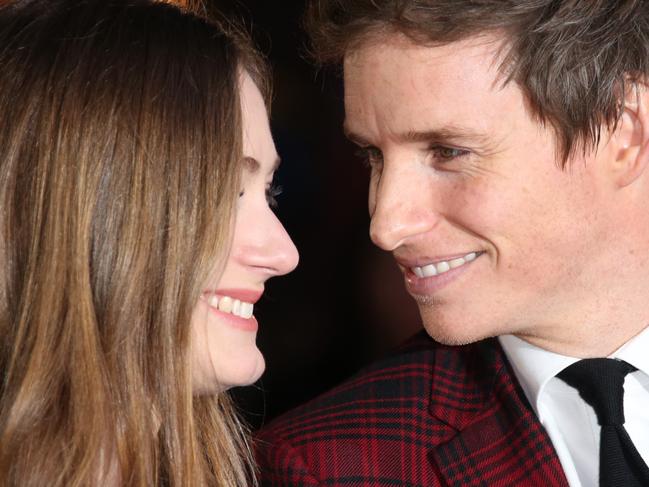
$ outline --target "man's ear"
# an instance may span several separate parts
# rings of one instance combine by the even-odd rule
[[[612,162],[611,169],[615,184],[620,187],[628,186],[641,176],[649,164],[649,88],[645,82],[636,81],[628,85],[625,98],[625,106],[612,137],[616,140],[616,147],[617,151]]]

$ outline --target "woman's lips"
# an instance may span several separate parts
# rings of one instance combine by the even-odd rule
[[[243,329],[247,331],[256,331],[258,328],[258,323],[254,315],[254,305],[262,295],[263,291],[235,289],[219,289],[214,291],[207,291],[203,292],[201,298],[207,305],[210,311],[216,315],[221,320],[237,328]]]

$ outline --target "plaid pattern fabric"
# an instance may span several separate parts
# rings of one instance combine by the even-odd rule
[[[442,346],[422,332],[393,354],[369,367],[335,389],[273,421],[259,433],[256,445],[263,486],[352,486],[365,487],[398,486],[568,486],[561,465],[548,436],[529,405],[512,372],[497,340],[492,339],[461,347]]]

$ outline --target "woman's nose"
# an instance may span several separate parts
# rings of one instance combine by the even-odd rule
[[[271,216],[267,230],[267,241],[264,247],[269,263],[269,268],[275,271],[276,275],[283,275],[292,271],[297,267],[299,260],[299,254],[297,249],[284,227],[275,214],[271,211]]]
[[[266,207],[254,218],[244,219],[247,223],[236,229],[233,245],[239,260],[245,265],[262,269],[272,277],[287,274],[296,268],[299,260],[298,251],[284,227],[275,214],[270,208]]]

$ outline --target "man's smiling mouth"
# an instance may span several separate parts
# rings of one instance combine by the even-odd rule
[[[435,276],[456,268],[460,267],[474,260],[484,252],[473,251],[461,257],[432,263],[422,266],[411,267],[409,270],[419,278],[423,278]]]

